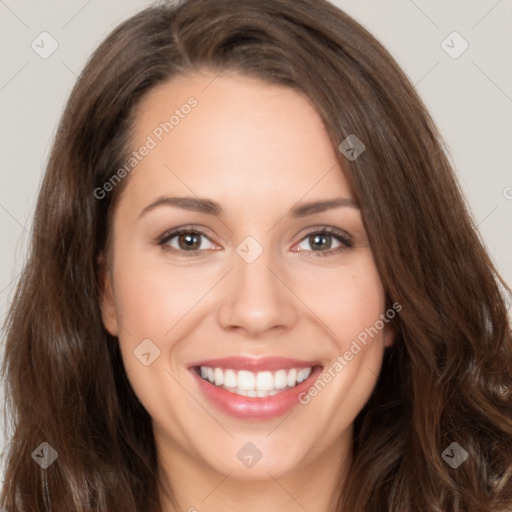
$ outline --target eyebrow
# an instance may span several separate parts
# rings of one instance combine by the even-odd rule
[[[139,216],[139,219],[147,213],[159,207],[164,206],[180,208],[185,210],[198,212],[220,217],[225,213],[221,205],[213,200],[195,197],[181,197],[161,196],[142,210]],[[343,207],[349,207],[359,209],[357,202],[351,198],[341,198],[316,201],[312,201],[299,204],[292,207],[288,215],[294,218],[301,218],[310,215],[323,212],[331,209]]]

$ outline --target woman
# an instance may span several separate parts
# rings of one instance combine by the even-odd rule
[[[297,510],[320,511],[504,511],[512,509],[512,340],[502,293],[506,288],[485,251],[467,212],[436,128],[409,81],[378,42],[349,16],[325,1],[262,1],[190,0],[179,5],[154,5],[123,23],[96,50],[74,88],[61,121],[37,204],[31,255],[9,312],[4,370],[15,421],[1,503],[6,511],[58,511]]]

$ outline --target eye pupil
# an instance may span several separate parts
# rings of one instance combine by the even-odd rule
[[[181,249],[187,250],[196,249],[200,247],[201,243],[199,234],[194,234],[186,233],[184,234],[180,234],[178,239],[178,243]]]
[[[316,234],[310,236],[310,243],[313,250],[330,249],[332,242],[330,236],[331,235],[326,235]],[[324,245],[321,244],[323,243]]]

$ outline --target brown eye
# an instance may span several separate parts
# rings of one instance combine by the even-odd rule
[[[178,229],[170,231],[162,235],[158,242],[165,250],[169,250],[175,252],[187,252],[192,253],[210,249],[216,248],[209,238],[202,232],[196,229],[184,228],[186,229]]]
[[[317,229],[308,233],[299,244],[295,246],[297,251],[314,252],[318,256],[325,256],[337,253],[353,247],[352,239],[346,234],[333,228],[327,228]]]
[[[332,235],[326,234],[314,234],[308,236],[308,241],[310,245],[314,251],[326,249],[325,250],[331,249],[333,243],[333,239]]]
[[[194,233],[183,233],[177,236],[177,242],[179,249],[187,250],[200,249],[201,243],[201,239],[202,235]]]

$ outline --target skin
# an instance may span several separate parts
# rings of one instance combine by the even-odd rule
[[[352,341],[385,312],[385,295],[358,206],[344,206],[295,219],[288,214],[297,203],[353,196],[320,117],[307,100],[293,90],[227,72],[218,76],[207,72],[178,77],[151,90],[138,107],[134,135],[134,149],[140,147],[156,127],[193,95],[199,103],[138,165],[129,176],[113,218],[113,235],[101,306],[105,328],[119,339],[125,368],[134,391],[151,416],[160,465],[170,481],[181,510],[216,511],[325,511],[349,466],[354,420],[375,387],[385,347],[394,341],[389,323],[306,405],[297,405],[288,416],[262,421],[233,418],[218,410],[201,392],[187,367],[194,361],[236,355],[257,357],[270,355],[320,361],[325,369],[348,350]],[[200,197],[218,201],[225,212],[219,217],[163,204],[139,216],[146,207],[163,195]],[[157,241],[164,232],[184,224],[205,229],[207,237],[198,236],[201,250],[190,256],[177,236],[167,242],[181,252],[166,251]],[[314,251],[315,238],[306,236],[309,228],[332,227],[351,237],[353,247],[347,248],[333,237],[320,242],[320,250]],[[235,250],[247,236],[253,236],[264,250],[254,262],[248,264]],[[142,340],[150,338],[161,354],[147,367],[132,353]],[[263,457],[249,469],[235,455],[249,441],[258,447]],[[164,510],[176,510],[167,502]]]

